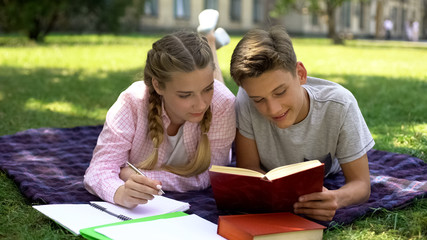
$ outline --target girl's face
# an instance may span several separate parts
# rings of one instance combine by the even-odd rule
[[[165,83],[165,88],[161,89],[155,79],[153,80],[154,86],[158,94],[163,97],[165,109],[170,119],[172,124],[180,125],[187,121],[194,123],[200,122],[211,103],[214,87],[213,69],[209,66],[202,69],[187,73],[179,72],[173,74],[171,81]]]
[[[258,111],[266,118],[274,123],[280,128],[286,128],[294,124],[301,122],[307,116],[309,109],[309,98],[305,89],[301,85],[306,83],[307,72],[301,62],[298,62],[295,76],[289,72],[281,69],[273,70],[264,73],[257,77],[245,79],[242,85],[249,97],[254,103]]]

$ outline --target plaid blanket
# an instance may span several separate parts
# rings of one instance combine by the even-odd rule
[[[72,128],[49,128],[31,129],[14,134],[0,137],[0,167],[11,178],[16,182],[23,195],[34,203],[83,203],[99,199],[86,191],[82,182],[84,173],[89,164],[99,134],[103,126],[85,126]],[[347,224],[379,208],[391,209],[402,208],[418,197],[425,197],[427,192],[427,164],[420,159],[407,155],[374,150],[370,150],[368,155],[371,177],[371,195],[369,200],[361,205],[351,206],[338,210],[332,223],[337,224]],[[194,191],[185,193],[167,192],[165,196],[190,203],[191,207],[188,213],[192,213],[216,223],[219,215],[231,213],[217,211],[211,188],[200,191]],[[330,189],[336,189],[344,184],[344,176],[340,173],[325,179],[325,186]]]

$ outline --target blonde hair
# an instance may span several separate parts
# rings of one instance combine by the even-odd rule
[[[153,87],[153,79],[157,80],[160,88],[165,88],[165,83],[171,80],[175,72],[190,72],[210,66],[214,69],[213,55],[205,37],[200,36],[195,33],[182,31],[167,35],[153,44],[152,48],[147,55],[146,65],[144,71],[144,81],[149,90],[148,125],[149,132],[148,133],[153,143],[154,149],[150,156],[142,162],[138,167],[144,169],[154,169],[158,160],[158,150],[164,139],[164,128],[161,116],[162,114],[162,100]],[[200,123],[201,135],[194,158],[190,160],[188,164],[179,167],[173,166],[161,166],[161,169],[183,176],[195,176],[207,170],[210,165],[211,154],[209,140],[207,134],[209,132],[212,116],[211,109],[209,107]]]
[[[243,81],[247,78],[258,77],[269,70],[282,69],[290,72],[295,77],[297,60],[295,52],[293,48],[292,42],[284,27],[279,25],[271,27],[268,31],[257,29],[249,30],[237,45],[232,55],[230,67],[230,74],[237,85],[241,86]]]

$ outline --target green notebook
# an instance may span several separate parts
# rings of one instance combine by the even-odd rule
[[[95,231],[95,229],[102,227],[118,225],[132,223],[140,222],[149,221],[160,219],[165,219],[184,216],[189,215],[183,212],[172,212],[174,213],[170,213],[164,214],[148,217],[136,219],[114,223],[97,226],[83,229],[80,230],[80,234],[85,238],[91,240],[102,240],[107,239],[105,240],[109,240],[111,239]]]

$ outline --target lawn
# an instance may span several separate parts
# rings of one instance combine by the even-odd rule
[[[160,36],[55,35],[47,37],[45,44],[35,44],[16,36],[0,36],[0,135],[7,135],[31,128],[50,127],[70,127],[102,124],[108,109],[122,91],[134,81],[138,80],[137,74],[142,71],[147,52],[153,43]],[[401,42],[377,42],[361,40],[347,41],[345,46],[331,45],[328,39],[302,39],[295,38],[294,43],[298,59],[303,62],[310,76],[324,78],[341,84],[350,90],[358,100],[359,105],[376,143],[375,149],[412,155],[427,161],[427,45]],[[401,210],[389,211],[379,209],[373,213],[349,225],[324,232],[326,239],[423,239],[427,234],[427,199],[422,199]],[[23,198],[14,182],[4,173],[0,171],[0,239],[73,239],[72,235],[31,208],[31,202],[27,199]],[[218,51],[221,67],[228,87],[235,93],[237,89],[229,74],[229,64],[232,51],[241,36],[234,36],[231,44]]]

